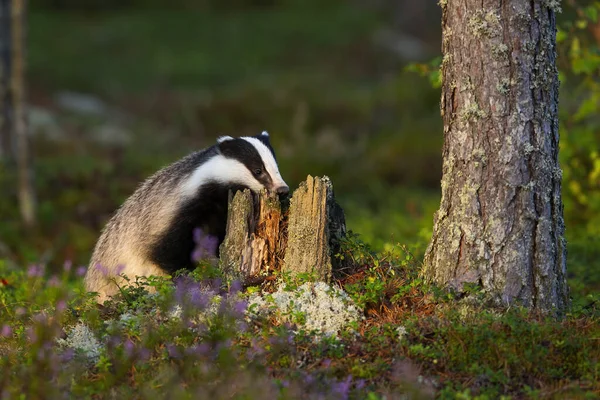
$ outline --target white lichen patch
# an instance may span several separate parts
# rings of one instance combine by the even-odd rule
[[[470,76],[468,75],[467,75],[462,78],[462,86],[460,90],[461,92],[466,91],[470,91],[474,89],[474,85],[473,84]]]
[[[396,328],[396,332],[398,341],[403,341],[406,337],[408,334],[407,328],[401,325]]]
[[[442,59],[442,66],[447,65],[452,63],[452,58],[453,60],[452,54],[444,54],[444,55]]]
[[[505,59],[508,54],[508,46],[503,43],[499,43],[501,44],[493,45],[492,47],[492,51],[491,49],[492,54],[495,59]]]
[[[555,167],[553,171],[553,174],[556,179],[561,180],[563,176],[563,172],[561,168],[559,167]]]
[[[525,142],[523,146],[523,150],[525,154],[525,155],[529,155],[535,151],[535,147],[529,142]]]
[[[459,115],[461,120],[464,122],[472,120],[477,120],[486,117],[485,111],[481,110],[479,106],[475,101],[471,101],[460,111]]]
[[[454,33],[453,29],[451,27],[447,26],[446,26],[443,31],[442,34],[442,41],[447,44],[448,42],[452,37]]]
[[[218,315],[220,309],[223,304],[228,309],[235,308],[234,303],[243,300],[238,296],[230,296],[226,298],[209,291],[204,292],[208,298],[207,300],[207,304],[201,306],[190,304],[183,306],[179,304],[174,305],[167,314],[167,319],[177,321],[188,317],[191,323],[198,324],[206,323]]]
[[[510,92],[511,82],[510,84],[510,79],[507,78],[503,78],[497,83],[496,88],[500,94],[507,94]]]
[[[124,313],[119,317],[119,326],[120,324],[123,328],[124,327],[135,330],[139,329],[141,321],[140,320],[140,315],[133,314],[132,312],[128,311]]]
[[[556,13],[562,13],[561,0],[544,0],[543,3],[549,8]]]
[[[286,291],[282,284],[276,292],[270,295],[253,295],[249,300],[248,312],[250,316],[263,315],[278,315],[284,319],[291,319],[295,322],[301,321],[302,327],[308,331],[314,331],[329,336],[336,336],[338,332],[352,323],[358,321],[362,318],[362,313],[352,300],[343,290],[330,286],[322,281],[313,283],[306,283],[292,291]]]
[[[86,359],[94,363],[98,361],[103,349],[102,344],[97,339],[94,334],[87,325],[80,321],[79,323],[72,328],[65,339],[57,339],[57,344],[64,348],[71,348],[78,354],[82,356]]]
[[[475,37],[492,37],[500,35],[500,16],[496,12],[492,11],[488,11],[478,10],[474,15],[470,17],[467,25],[469,29]]]

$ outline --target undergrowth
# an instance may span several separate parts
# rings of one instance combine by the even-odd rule
[[[346,291],[365,317],[350,324],[332,337],[303,329],[303,315],[254,318],[248,314],[248,294],[261,292],[261,287],[247,288],[223,280],[216,265],[202,262],[193,273],[178,273],[173,282],[164,278],[142,279],[124,287],[121,295],[99,307],[82,289],[80,277],[86,269],[66,263],[61,273],[49,276],[36,264],[23,271],[1,264],[0,313],[1,317],[0,360],[2,397],[50,398],[107,396],[188,398],[192,397],[237,398],[367,398],[371,399],[398,398],[403,392],[411,398],[513,398],[592,397],[600,395],[599,308],[593,303],[586,309],[575,309],[562,321],[531,314],[520,307],[502,311],[482,307],[475,301],[464,302],[443,291],[428,286],[419,279],[419,264],[403,245],[385,253],[376,253],[356,235],[350,233],[337,256],[352,259],[352,269],[341,275],[332,284]],[[303,282],[281,277],[291,291]]]

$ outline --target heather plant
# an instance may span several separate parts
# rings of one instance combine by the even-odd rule
[[[179,398],[197,397],[294,398],[303,395],[307,398],[347,398],[352,389],[363,389],[364,383],[357,386],[350,376],[338,380],[327,376],[312,376],[310,372],[296,374],[288,371],[294,366],[287,362],[294,351],[296,336],[291,325],[282,324],[262,331],[246,317],[247,303],[238,284],[224,285],[208,267],[212,263],[206,262],[191,274],[179,273],[171,284],[164,278],[151,278],[123,286],[119,295],[97,307],[92,296],[80,293],[79,283],[74,285],[73,276],[66,272],[59,283],[55,277],[43,277],[41,267],[32,267],[27,272],[15,273],[3,268],[0,273],[16,290],[3,292],[3,318],[1,346],[2,358],[2,398],[11,398],[20,396],[53,398],[104,395],[108,393],[112,396],[165,396]],[[151,295],[146,290],[150,287],[156,288]],[[27,287],[36,289],[28,292]]]
[[[7,283],[2,290],[2,320],[0,338],[2,397],[133,397],[291,398],[397,398],[401,393],[411,398],[431,398],[435,392],[443,398],[496,398],[500,396],[546,396],[557,385],[567,385],[564,390],[574,395],[597,392],[600,354],[595,343],[599,330],[597,308],[571,314],[562,322],[535,316],[522,309],[490,310],[473,301],[457,305],[418,280],[419,264],[402,245],[390,252],[374,252],[355,234],[350,234],[340,253],[353,261],[352,267],[333,282],[334,288],[306,282],[288,287],[282,279],[282,306],[294,307],[258,316],[251,300],[261,292],[264,303],[277,306],[276,286],[262,286],[249,291],[240,284],[223,280],[213,259],[200,260],[194,272],[178,272],[173,280],[154,277],[128,285],[113,299],[98,307],[93,297],[80,289],[82,269],[66,264],[62,273],[56,277],[45,275],[38,266],[19,271],[2,265],[0,274]],[[321,294],[324,306],[341,296],[357,305],[361,317],[336,329],[337,335],[326,335],[308,324],[312,318],[306,307],[320,297],[303,298],[314,291]]]

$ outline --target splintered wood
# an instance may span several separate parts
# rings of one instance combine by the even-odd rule
[[[339,240],[346,232],[343,209],[335,202],[331,180],[327,177],[316,177],[308,176],[307,180],[301,183],[290,199],[289,209],[284,211],[277,197],[263,192],[254,196],[249,190],[236,193],[230,200],[226,236],[220,250],[221,260],[224,271],[229,278],[249,282],[260,276],[267,276],[278,270],[292,275],[308,274],[317,280],[328,281],[336,267],[335,253],[339,250]]]
[[[279,201],[276,196],[263,193],[256,197],[248,190],[237,192],[229,202],[229,206],[226,236],[220,250],[222,264],[225,272],[230,278],[245,280],[246,277],[255,276],[262,270],[267,271],[277,263],[276,257],[277,243],[279,239],[279,228],[281,216],[281,209]]]

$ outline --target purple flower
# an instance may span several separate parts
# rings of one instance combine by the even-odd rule
[[[132,341],[128,339],[128,340],[125,341],[123,345],[124,351],[125,354],[128,358],[132,356],[134,351],[135,347]]]
[[[28,327],[26,332],[29,342],[33,343],[37,341],[37,335],[35,331],[32,327]]]
[[[212,288],[215,292],[218,292],[220,290],[222,283],[222,279],[218,278],[213,278],[215,279],[210,279],[208,282],[208,286]]]
[[[210,306],[211,300],[211,295],[208,293],[203,292],[200,290],[196,291],[192,291],[190,298],[192,304],[197,307],[201,309],[206,309]]]
[[[177,359],[181,358],[181,354],[177,348],[178,347],[173,344],[169,344],[166,346],[169,357],[176,359]]]
[[[72,360],[74,356],[75,352],[74,349],[70,348],[66,348],[61,354],[60,357],[62,362],[67,362]]]
[[[32,318],[35,322],[40,324],[44,324],[47,322],[48,318],[44,313],[40,312],[40,313],[35,314]]]
[[[235,302],[233,306],[233,310],[235,314],[235,316],[243,316],[248,306],[248,302],[244,300],[240,300],[240,301]]]
[[[3,325],[1,330],[0,331],[0,335],[4,337],[8,337],[12,336],[12,328],[8,325]]]
[[[47,283],[49,287],[59,287],[60,285],[60,281],[56,275],[53,275],[48,281],[48,283]]]
[[[103,276],[108,276],[109,274],[108,268],[104,266],[103,267],[100,263],[96,263],[98,264],[95,264],[95,268],[102,273]]]
[[[118,346],[121,342],[121,337],[117,335],[111,335],[107,341],[108,348],[109,347],[114,348]]]
[[[248,324],[244,321],[237,321],[236,326],[238,331],[241,332],[246,332],[248,329]]]
[[[194,283],[189,277],[185,276],[181,276],[175,279],[175,285],[176,288],[175,293],[175,298],[178,303],[182,303],[189,298],[191,292],[194,287]]]
[[[41,277],[43,273],[43,269],[41,266],[37,265],[31,265],[28,269],[27,273],[28,277],[32,278],[37,277]]]
[[[333,387],[333,392],[339,394],[343,399],[347,399],[348,397],[351,386],[352,381],[352,377],[348,376],[345,380],[334,384]]]
[[[210,352],[211,348],[211,347],[209,344],[205,343],[201,343],[196,346],[195,346],[198,353],[198,354],[202,355],[206,355]]]
[[[119,264],[118,266],[117,264],[116,271],[116,275],[121,275],[121,274],[124,270],[125,269],[125,265],[123,264]]]
[[[316,379],[313,375],[309,374],[308,374],[306,375],[305,375],[303,380],[305,385],[309,386],[315,383]]]
[[[231,283],[230,290],[229,289],[230,294],[235,294],[241,291],[243,287],[243,286],[241,281],[236,279]]]
[[[150,350],[144,347],[142,347],[138,349],[138,356],[140,361],[142,362],[146,362],[150,359],[151,355],[151,354]]]
[[[65,300],[62,299],[58,301],[56,305],[56,310],[60,312],[64,312],[67,306],[67,305]]]
[[[192,252],[191,259],[196,262],[206,258],[214,257],[217,253],[218,239],[217,237],[209,234],[205,234],[200,228],[196,228],[193,233],[193,237],[196,244],[194,251]]]
[[[323,367],[328,368],[330,367],[331,363],[331,359],[324,359],[322,363]]]
[[[77,268],[76,273],[77,276],[80,277],[84,276],[86,272],[87,268],[85,266],[81,266]]]
[[[205,343],[199,343],[201,344],[195,345],[185,349],[185,353],[190,356],[194,357],[198,357],[198,358],[207,356],[209,354],[210,350],[211,349],[209,345]]]
[[[64,262],[63,268],[64,272],[70,272],[72,268],[72,261],[68,260]]]

